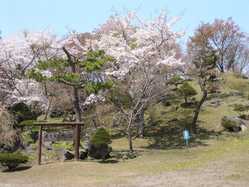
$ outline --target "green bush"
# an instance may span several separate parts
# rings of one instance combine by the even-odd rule
[[[197,91],[187,82],[182,83],[184,84],[179,88],[179,93],[184,97],[185,101],[185,103],[188,103],[188,99],[189,97],[193,97],[193,96],[197,95]]]
[[[249,105],[235,104],[234,107],[234,111],[241,112],[248,111],[249,109]]]
[[[97,129],[93,136],[92,135],[91,142],[92,144],[97,145],[110,144],[111,142],[111,137],[107,130],[103,128],[98,128],[100,129]]]
[[[35,124],[33,123],[37,120],[24,120],[26,121],[22,121],[21,124],[20,122],[18,126],[24,127],[25,126],[31,126],[31,127]]]
[[[0,153],[0,162],[2,166],[7,167],[8,167],[9,170],[13,170],[17,168],[18,166],[18,165],[27,163],[28,161],[28,156],[22,154],[18,152],[14,153]]]
[[[63,149],[71,151],[73,151],[73,144],[70,142],[63,141],[61,142],[57,142],[53,144],[53,148],[56,149]]]
[[[133,103],[132,98],[128,92],[127,93],[127,89],[121,86],[117,86],[119,87],[113,87],[110,91],[108,99],[110,102],[117,106],[123,106],[125,108],[129,108]]]
[[[25,120],[33,120],[37,118],[39,114],[38,114],[30,109],[31,108],[26,105],[27,104],[22,103],[18,103],[14,105],[13,105],[9,110],[14,114],[16,122],[19,123]]]

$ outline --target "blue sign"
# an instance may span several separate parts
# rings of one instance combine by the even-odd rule
[[[183,137],[185,141],[186,145],[188,145],[190,137],[190,135],[189,131],[185,129],[183,132]]]

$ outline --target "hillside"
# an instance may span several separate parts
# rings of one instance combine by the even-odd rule
[[[170,106],[161,103],[148,109],[146,113],[146,134],[144,139],[135,139],[135,149],[138,155],[136,159],[122,160],[108,160],[105,162],[97,162],[93,160],[83,161],[79,163],[69,161],[65,163],[48,163],[41,166],[35,166],[30,169],[12,173],[0,172],[1,184],[15,184],[20,187],[24,186],[47,185],[47,181],[55,186],[90,186],[114,186],[118,185],[133,186],[204,186],[209,185],[220,186],[224,185],[229,186],[246,186],[249,181],[249,168],[247,167],[249,163],[249,132],[237,133],[230,133],[223,131],[221,124],[221,120],[223,116],[240,115],[234,109],[234,104],[248,104],[249,80],[240,78],[232,74],[223,76],[220,93],[211,96],[205,104],[200,114],[199,129],[199,135],[192,137],[191,142],[189,147],[185,147],[182,137],[182,131],[188,122],[192,113],[192,109],[179,107],[179,99],[176,98]],[[112,146],[115,153],[126,151],[128,147],[126,137],[118,136],[114,132]],[[190,83],[197,89],[195,82]]]

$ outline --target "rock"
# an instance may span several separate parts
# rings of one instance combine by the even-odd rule
[[[232,116],[225,116],[222,118],[222,122],[221,123],[223,127],[227,130],[231,132],[240,132],[242,130],[242,126],[246,126],[245,125],[244,121],[239,118],[240,117]]]
[[[247,114],[243,114],[239,116],[241,119],[245,120],[249,120],[249,115]]]
[[[37,131],[31,131],[30,134],[30,136],[34,143],[38,140],[39,132]]]
[[[221,100],[220,99],[217,99],[213,100],[207,105],[213,107],[217,107],[221,105]]]
[[[125,160],[129,159],[127,155],[126,154],[122,156],[122,159]]]
[[[231,91],[230,94],[230,96],[243,96],[243,93],[239,91]]]
[[[244,125],[241,125],[241,131],[244,132],[248,130],[246,129],[248,129],[246,125],[242,124]]]
[[[90,144],[89,147],[89,151],[88,153],[90,157],[97,159],[105,159],[110,158],[110,153],[112,150],[107,144],[103,144],[99,145]]]
[[[53,149],[52,146],[52,142],[48,141],[46,141],[45,140],[44,145],[47,150],[52,150]]]
[[[70,153],[72,152],[66,151],[64,154],[64,160],[72,160],[74,158],[74,154]]]
[[[86,151],[80,151],[80,160],[85,160],[88,156],[88,150],[84,150]]]
[[[60,132],[44,132],[43,139],[46,141],[50,141],[50,142],[54,141],[54,142],[62,140],[63,141],[67,141],[67,140],[71,141],[73,138],[73,132],[71,131],[64,131]]]
[[[52,111],[51,110],[49,116],[52,118],[58,118],[63,116],[64,115],[64,111],[62,109],[58,108],[53,108]]]

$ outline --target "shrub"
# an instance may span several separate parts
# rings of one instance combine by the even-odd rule
[[[24,127],[25,126],[31,126],[31,127],[35,124],[33,123],[37,120],[24,120],[26,121],[22,121],[21,124],[20,122],[18,126]]]
[[[25,120],[33,120],[37,118],[39,114],[38,114],[35,112],[31,111],[31,110],[26,104],[22,103],[18,103],[14,105],[9,108],[10,111],[14,114],[16,122],[19,123]]]
[[[63,141],[61,142],[57,142],[53,144],[53,148],[56,149],[63,149],[71,151],[73,151],[73,144],[70,142]]]
[[[184,97],[185,101],[185,103],[188,103],[188,98],[193,96],[197,95],[197,91],[187,82],[184,82],[183,84],[179,89],[180,94]]]
[[[100,129],[97,129],[95,133],[92,137],[91,139],[91,143],[95,145],[108,144],[112,143],[111,142],[111,137],[107,130],[103,128],[98,128]]]
[[[111,138],[109,133],[103,128],[99,128],[92,137],[90,141],[90,145],[88,147],[88,152],[90,157],[97,159],[106,159],[110,157],[110,153],[112,150],[112,148],[107,145],[111,143]]]
[[[234,111],[241,112],[248,111],[249,109],[249,105],[235,104],[234,107]]]
[[[17,168],[20,164],[24,164],[28,162],[28,156],[22,154],[18,152],[14,153],[0,153],[0,162],[2,166],[7,167],[8,167],[9,170],[13,170]]]

